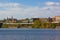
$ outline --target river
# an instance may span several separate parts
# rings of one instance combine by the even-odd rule
[[[60,30],[50,29],[33,29],[21,28],[12,29],[4,28],[6,29],[1,28],[0,31],[0,40],[60,40]]]

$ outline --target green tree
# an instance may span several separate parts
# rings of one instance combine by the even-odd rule
[[[46,28],[55,28],[57,26],[53,23],[50,22],[46,23]]]
[[[40,28],[41,22],[39,20],[35,20],[33,26],[32,24],[32,28]]]
[[[3,28],[8,28],[8,25],[7,24],[3,24],[2,27]]]
[[[58,25],[59,26],[60,26],[60,22],[56,24]]]

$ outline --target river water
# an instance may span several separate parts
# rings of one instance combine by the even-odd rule
[[[1,27],[0,32],[0,40],[60,40],[60,30],[48,29],[28,29],[24,28],[14,29],[2,29]]]

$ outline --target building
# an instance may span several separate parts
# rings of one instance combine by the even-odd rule
[[[34,21],[31,19],[22,19],[17,21],[21,22],[19,23],[32,23]]]
[[[54,17],[53,18],[53,22],[58,22],[56,23],[60,22],[60,16],[56,16]]]
[[[53,18],[48,17],[48,22],[53,22]]]
[[[20,23],[28,23],[28,20],[24,19],[22,19],[21,18]]]
[[[16,23],[17,21],[17,19],[12,18],[14,17],[8,18],[7,16],[7,19],[3,19],[6,21],[4,22],[11,23]]]
[[[39,20],[39,18],[31,18],[33,21],[34,23],[35,20]]]
[[[49,18],[33,18],[32,17],[33,21],[38,20],[42,22],[52,22],[53,21],[52,18],[48,17]]]
[[[39,20],[42,22],[48,22],[48,18],[40,18]]]

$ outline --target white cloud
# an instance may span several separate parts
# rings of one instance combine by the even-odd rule
[[[29,6],[31,7],[27,6],[27,7],[18,3],[0,3],[0,7],[3,7],[1,8],[6,9],[4,10],[0,9],[0,16],[2,17],[1,15],[2,15],[4,14],[3,18],[4,17],[10,16],[9,17],[11,16],[23,18],[29,18],[37,16],[39,13],[40,8],[38,7],[37,7]]]
[[[0,3],[0,7],[17,7],[21,4],[16,3]]]
[[[53,6],[52,4],[54,4],[55,5],[56,3],[54,3],[54,2],[50,3],[50,4],[47,1],[46,4],[49,4],[48,6],[45,6],[41,8],[39,6],[25,6],[26,5],[20,4],[20,3],[0,3],[0,19],[6,18],[8,16],[8,17],[14,16],[15,18],[21,19],[21,18],[32,18],[32,17],[49,17],[49,16],[60,15],[60,6]],[[58,3],[57,3],[58,4]]]
[[[51,5],[55,6],[59,6],[60,4],[59,2],[46,2],[45,4],[49,6],[50,5],[51,7]]]

